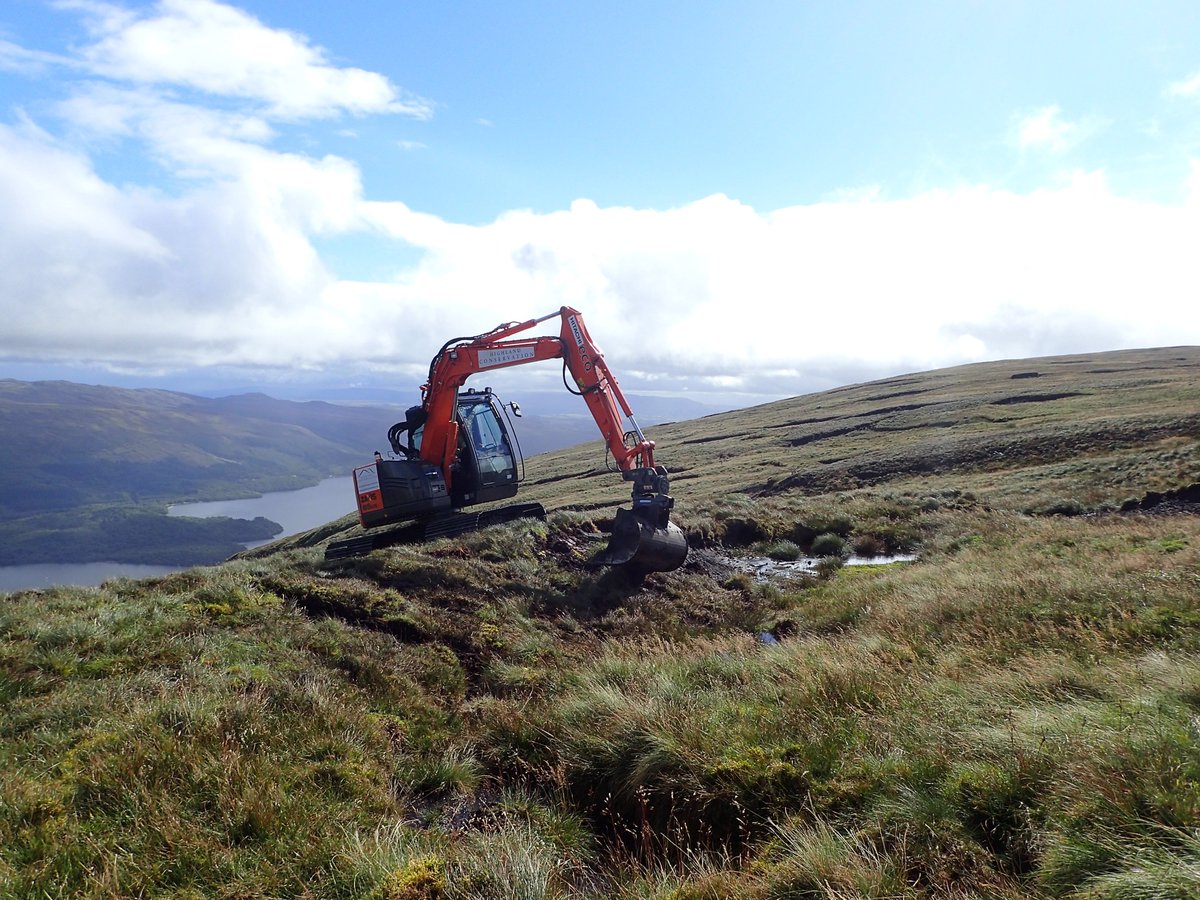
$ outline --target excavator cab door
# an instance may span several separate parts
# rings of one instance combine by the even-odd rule
[[[497,407],[495,395],[487,390],[483,392],[469,391],[459,392],[457,403],[457,415],[459,427],[459,451],[452,483],[453,505],[459,507],[509,498],[516,494],[518,485],[517,462],[510,436]]]

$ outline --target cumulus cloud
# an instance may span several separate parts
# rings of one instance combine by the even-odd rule
[[[176,360],[187,365],[234,358],[266,319],[282,318],[321,292],[329,279],[299,226],[312,218],[310,207],[324,175],[319,163],[296,163],[297,172],[272,166],[274,182],[250,189],[251,181],[212,185],[177,198],[142,189],[114,187],[96,175],[89,160],[31,129],[0,128],[0,207],[22,214],[0,216],[0,288],[7,323],[0,351],[19,356],[44,356],[66,360],[141,360],[151,365]]]
[[[332,66],[324,49],[312,45],[304,36],[268,27],[244,11],[212,0],[164,0],[142,13],[102,3],[85,4],[93,42],[82,48],[81,57],[94,73],[109,78],[136,83],[181,86],[217,96],[251,99],[262,103],[271,115],[291,119],[322,117],[338,114],[401,113],[427,119],[432,109],[425,99],[401,92],[382,75],[357,68]]]
[[[674,210],[602,209],[584,200],[555,214],[511,213],[482,228],[423,227],[413,215],[384,205],[364,213],[427,250],[423,264],[404,275],[402,293],[450,308],[492,306],[521,319],[565,303],[585,310],[609,357],[640,373],[686,373],[711,386],[771,385],[782,392],[815,376],[847,371],[890,372],[992,358],[1200,340],[1200,323],[1187,312],[1196,300],[1189,249],[1200,236],[1195,210],[1139,203],[1117,197],[1100,174],[1081,174],[1061,188],[1022,195],[982,187],[930,192],[907,199],[825,203],[761,212],[719,194]]]
[[[1101,172],[1078,172],[1053,188],[1021,194],[976,184],[891,199],[881,190],[835,195],[825,202],[764,211],[718,193],[672,209],[603,207],[583,198],[550,214],[513,210],[484,225],[466,225],[366,195],[358,167],[348,159],[275,149],[279,119],[373,111],[417,114],[386,81],[335,67],[303,37],[271,30],[246,14],[210,0],[168,0],[146,10],[127,11],[101,3],[72,3],[89,15],[92,39],[73,61],[91,74],[54,108],[72,138],[59,137],[25,117],[0,129],[0,356],[100,363],[129,370],[219,366],[328,370],[368,366],[420,376],[432,351],[446,339],[571,306],[578,307],[627,388],[791,394],[893,373],[994,358],[1200,342],[1194,250],[1200,241],[1200,203],[1158,204],[1121,197]],[[322,237],[366,233],[405,250],[392,276],[369,282],[336,279],[317,251]],[[171,192],[103,177],[91,155],[105,140],[135,143],[173,178]],[[1064,148],[1083,133],[1053,106],[1025,118],[1017,131],[1025,147]],[[232,47],[230,70],[219,72],[201,57],[214,40]],[[237,101],[206,109],[186,92],[205,92]],[[1190,175],[1194,197],[1200,199],[1200,165]]]
[[[1168,94],[1179,96],[1195,96],[1200,95],[1200,71],[1186,78],[1168,85]]]
[[[1056,153],[1061,153],[1074,147],[1087,137],[1094,128],[1094,123],[1072,122],[1065,120],[1059,105],[1050,105],[1020,117],[1016,125],[1016,144],[1021,149],[1041,149]]]

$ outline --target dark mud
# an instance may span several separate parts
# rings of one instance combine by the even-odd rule
[[[1058,392],[1056,393],[1034,394],[1026,394],[1010,396],[991,401],[993,405],[1009,405],[1025,403],[1036,403],[1049,402],[1087,395],[1081,392]]]
[[[1200,481],[1182,488],[1161,492],[1151,491],[1139,499],[1131,499],[1124,502],[1120,508],[1121,513],[1152,513],[1158,515],[1185,514],[1200,515]]]

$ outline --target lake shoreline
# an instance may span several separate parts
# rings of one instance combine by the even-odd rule
[[[113,578],[127,577],[132,578],[152,577],[188,569],[200,565],[216,565],[243,549],[249,549],[320,526],[343,516],[354,510],[353,479],[348,475],[329,477],[314,485],[289,491],[270,492],[251,498],[171,504],[165,513],[155,514],[165,519],[191,519],[230,518],[240,523],[263,519],[280,527],[272,535],[238,542],[210,559],[175,562],[87,560],[44,561],[0,566],[0,592],[43,589],[61,585],[93,587]]]

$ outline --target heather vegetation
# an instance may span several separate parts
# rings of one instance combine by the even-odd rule
[[[532,493],[553,509],[547,522],[516,522],[466,536],[327,563],[320,548],[343,523],[218,566],[153,580],[11,595],[0,603],[0,894],[21,897],[91,896],[407,898],[1193,897],[1200,877],[1200,516],[1185,487],[1200,480],[1199,352],[1174,350],[970,367],[845,389],[655,430],[693,549],[684,569],[639,580],[586,565],[623,490],[581,450],[539,459]],[[754,574],[747,556],[784,563],[802,554],[828,557],[814,574]],[[873,566],[842,565],[848,555],[915,551],[917,560]]]

